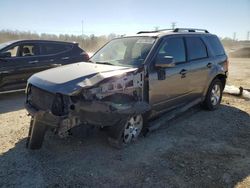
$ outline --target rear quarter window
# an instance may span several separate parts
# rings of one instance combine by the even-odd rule
[[[216,36],[208,36],[207,39],[207,41],[211,49],[212,50],[214,55],[217,56],[224,55],[225,53],[224,49],[218,37]]]
[[[188,55],[188,59],[191,60],[201,59],[206,58],[208,57],[207,50],[207,49],[204,43],[200,37],[186,37],[186,42]]]
[[[73,45],[69,44],[65,44],[51,43],[42,43],[41,46],[41,54],[44,55],[48,55],[61,53],[66,51],[72,49]]]

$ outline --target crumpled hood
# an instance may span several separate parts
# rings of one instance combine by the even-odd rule
[[[94,86],[96,84],[107,78],[120,75],[128,72],[132,72],[137,70],[137,68],[133,68],[118,66],[91,63],[81,62],[82,63],[77,63],[54,68],[44,71],[35,74],[28,79],[28,83],[33,85],[44,90],[54,93],[59,93],[68,95],[72,94],[82,88]]]

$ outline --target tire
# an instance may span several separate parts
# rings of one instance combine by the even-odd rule
[[[110,145],[116,148],[120,149],[125,147],[129,145],[137,139],[141,133],[143,128],[143,116],[139,114],[140,115],[136,115],[132,116],[125,120],[122,120],[119,124],[109,128],[108,132],[109,136],[108,140]]]
[[[32,117],[31,119],[29,129],[28,136],[26,140],[26,148],[28,148],[29,143],[32,130],[32,127],[34,119]]]
[[[218,79],[214,79],[210,85],[206,95],[206,97],[203,103],[203,106],[207,109],[211,111],[217,109],[219,107],[222,97],[222,93],[223,89],[222,82]]]
[[[32,118],[30,124],[29,134],[28,135],[26,144],[26,148],[33,150],[38,149],[39,149],[43,146],[42,145],[44,138],[47,127],[47,126]]]

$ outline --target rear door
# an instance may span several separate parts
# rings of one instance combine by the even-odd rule
[[[41,44],[41,63],[40,61],[41,68],[46,69],[59,66],[70,63],[71,61],[71,56],[70,52],[73,46],[73,45],[65,43],[53,42],[44,42],[42,43]]]
[[[149,74],[149,101],[155,111],[160,111],[174,108],[187,102],[186,100],[189,93],[189,89],[188,87],[189,81],[188,77],[185,73],[188,69],[187,65],[185,45],[184,42],[184,38],[180,36],[172,36],[166,38],[161,44],[152,63],[154,64],[158,56],[173,56],[176,65],[174,67],[170,67],[163,69],[159,69],[153,66],[153,67]]]
[[[185,39],[187,50],[188,63],[189,67],[187,74],[188,74],[190,80],[189,84],[190,96],[189,94],[190,100],[191,100],[195,99],[201,96],[205,86],[207,85],[209,73],[213,66],[213,63],[211,58],[209,58],[207,47],[201,35],[197,35],[195,36],[186,36]]]
[[[61,50],[60,45],[58,48],[58,45],[56,43],[52,42],[42,42],[40,43],[41,49],[40,63],[39,65],[40,71],[59,66],[61,66],[62,63],[59,57],[58,58],[58,53],[62,52],[59,50]]]
[[[12,45],[4,50],[5,52],[9,52],[11,53],[11,57],[4,58],[4,59],[1,63],[0,71],[1,77],[0,87],[2,88],[6,88],[8,90],[16,89],[20,89],[25,87],[26,81],[35,71],[35,67],[36,65],[39,61],[39,46],[35,43],[24,43],[20,42],[13,45]]]

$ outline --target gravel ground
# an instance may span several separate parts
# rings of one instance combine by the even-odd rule
[[[66,139],[61,139],[49,132],[46,136],[42,150],[32,151],[25,149],[25,140],[27,136],[30,119],[23,108],[24,93],[13,94],[0,96],[0,187],[209,187],[213,188],[220,187],[229,187],[246,188],[250,186],[250,101],[228,95],[224,95],[221,107],[217,110],[212,112],[203,110],[197,106],[175,119],[168,122],[158,130],[139,140],[130,146],[122,150],[113,149],[109,146],[104,132],[94,130],[86,136],[81,128],[77,128],[73,131],[73,135]],[[249,87],[250,80],[249,75],[250,60],[246,61],[249,65],[244,64],[241,59],[234,59],[229,62],[240,62],[238,66],[232,63],[229,84],[243,83],[245,87]],[[247,70],[246,78],[238,70],[240,68]],[[233,67],[237,67],[239,74],[235,73]]]

